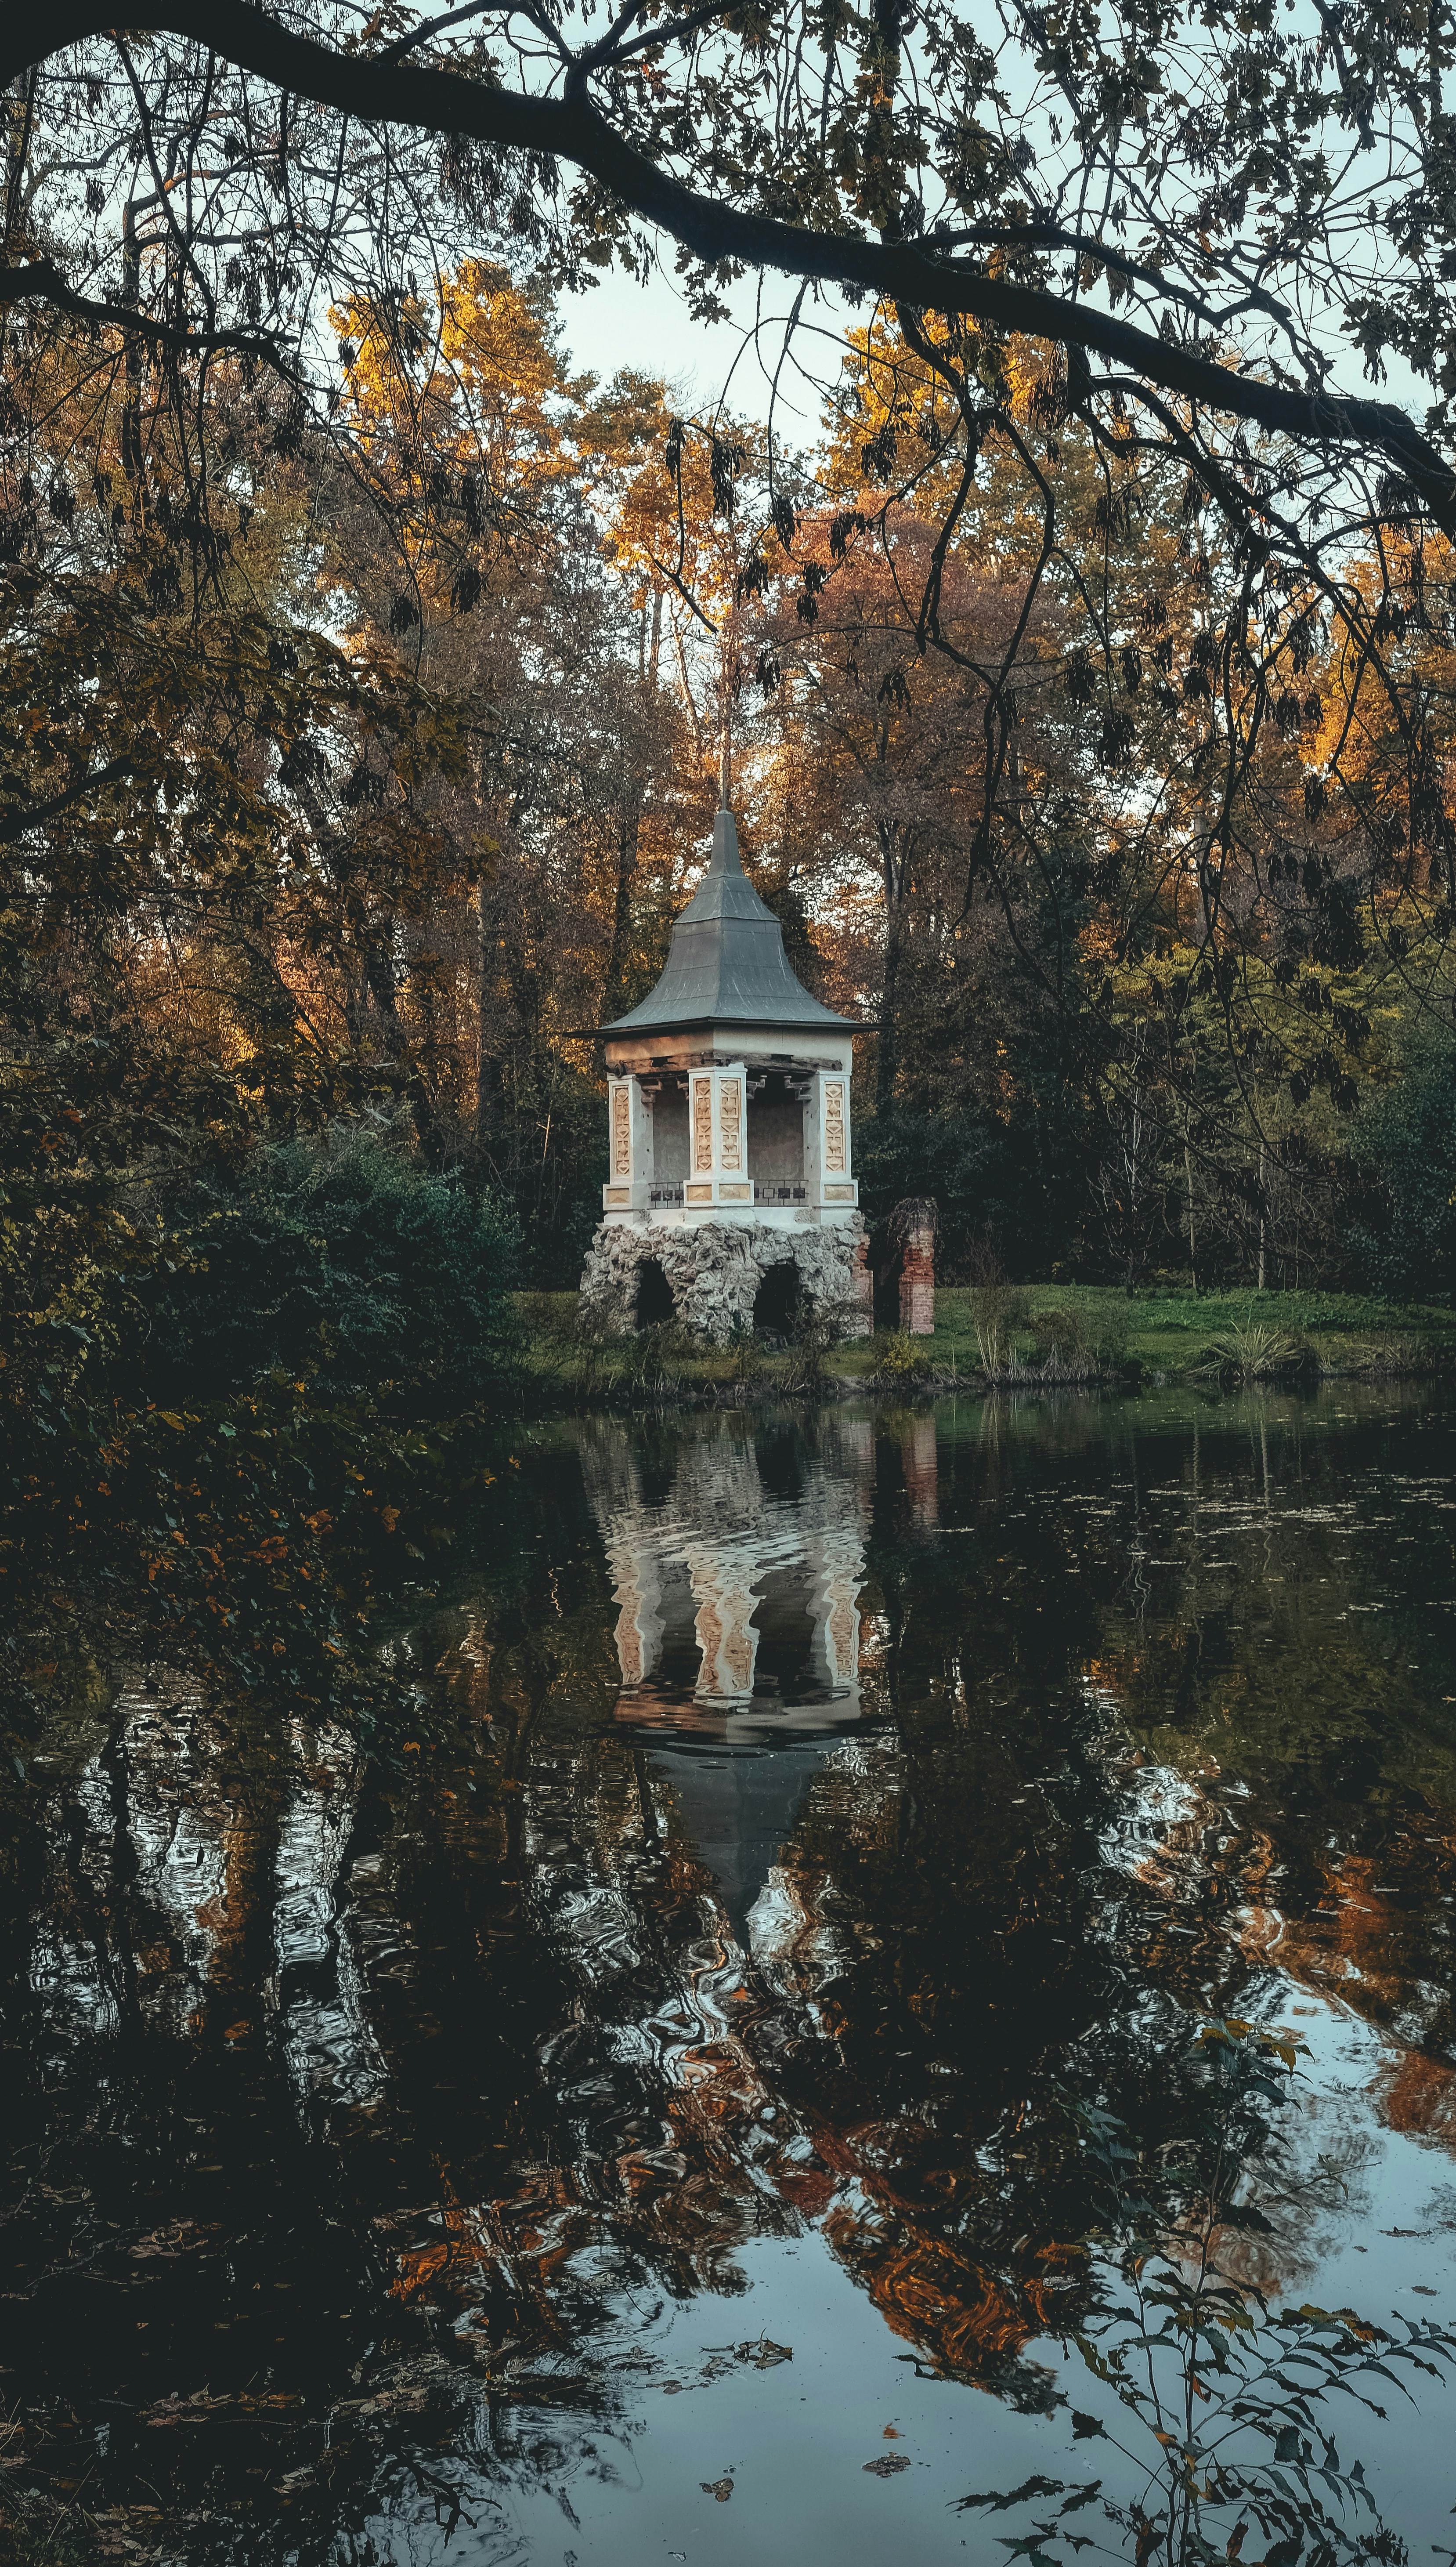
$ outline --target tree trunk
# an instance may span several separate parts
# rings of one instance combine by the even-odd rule
[[[661,649],[663,614],[663,592],[661,588],[654,588],[652,606],[651,635],[646,674],[649,687],[655,696],[660,682]]]
[[[125,395],[122,420],[121,458],[125,472],[135,489],[142,472],[141,405],[142,385],[141,343],[134,333],[128,333],[125,350]],[[136,230],[137,207],[129,200],[123,215],[123,276],[121,301],[130,312],[140,311],[140,250]]]
[[[876,1076],[876,1111],[887,1112],[893,1105],[899,1065],[899,995],[903,957],[904,897],[909,871],[908,857],[897,861],[892,839],[882,831],[880,845],[882,876],[886,908],[886,944],[880,1007]]]
[[[608,1021],[622,1011],[633,899],[639,865],[644,795],[643,777],[640,764],[631,784],[630,797],[619,813],[617,859],[612,931],[602,993],[602,1021]]]
[[[901,956],[901,922],[897,907],[891,906],[887,920],[887,937],[881,998],[876,1072],[876,1108],[878,1113],[888,1112],[893,1106],[898,1070],[898,1001]]]
[[[389,945],[375,935],[368,938],[364,950],[364,964],[369,992],[379,1018],[382,1041],[396,1075],[396,1091],[410,1109],[420,1150],[430,1165],[438,1166],[442,1155],[442,1141],[436,1105],[414,1053],[399,1010],[397,963],[392,949],[395,931],[389,930]]]
[[[683,638],[680,631],[675,631],[674,641],[683,698],[693,731],[696,750],[700,759],[704,753],[704,737],[702,720],[690,682]]]
[[[31,130],[36,70],[33,66],[18,77],[12,86],[7,104],[5,233],[5,257],[8,262],[14,260],[21,232],[20,215]]]
[[[475,1125],[477,1143],[481,1142],[493,1118],[492,1109],[500,1093],[499,1064],[487,1046],[487,1025],[490,1013],[487,997],[490,947],[488,909],[483,881],[477,885],[476,1034]]]

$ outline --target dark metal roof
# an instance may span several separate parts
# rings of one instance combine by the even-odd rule
[[[676,1030],[709,1023],[852,1029],[850,1022],[811,998],[797,979],[784,956],[781,927],[741,871],[733,814],[722,808],[715,819],[713,857],[698,890],[674,927],[668,963],[656,987],[638,1006],[599,1031],[610,1036]]]

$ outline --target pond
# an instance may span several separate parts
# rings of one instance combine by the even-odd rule
[[[1218,1402],[1195,1393],[519,1425],[449,1587],[389,1642],[419,1715],[386,1755],[259,1696],[242,1712],[166,1666],[57,1689],[5,1927],[6,2219],[0,2233],[0,2384],[27,2470],[116,2558],[271,2562],[830,2567],[1006,2557],[1028,2517],[960,2507],[967,2494],[1078,2482],[1113,2400],[1069,2341],[1080,2283],[1064,2258],[1068,2097],[1131,2111],[1200,2021],[1232,2015],[1303,2039],[1287,2183],[1251,2254],[1274,2301],[1455,2319],[1456,1454],[1443,1390],[1329,1386]],[[1456,2393],[1424,2379],[1329,2419],[1413,2557],[1456,2553]]]

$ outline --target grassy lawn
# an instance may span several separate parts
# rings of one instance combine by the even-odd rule
[[[1315,1291],[1212,1291],[1199,1295],[1160,1286],[1128,1296],[1120,1287],[1044,1284],[1025,1287],[1024,1298],[1031,1317],[1054,1309],[1077,1313],[1090,1340],[1125,1345],[1126,1356],[1139,1361],[1148,1373],[1178,1374],[1199,1361],[1212,1337],[1253,1322],[1310,1342],[1323,1369],[1335,1372],[1410,1369],[1424,1361],[1445,1362],[1456,1354],[1456,1311],[1418,1304],[1404,1305],[1358,1295]],[[937,1366],[975,1369],[977,1349],[970,1291],[947,1286],[937,1292],[937,1328],[930,1347]]]
[[[1173,1379],[1201,1361],[1212,1337],[1253,1322],[1309,1343],[1324,1372],[1407,1372],[1456,1361],[1456,1310],[1330,1292],[1226,1291],[1201,1294],[1159,1287],[1128,1295],[1119,1287],[1051,1284],[1019,1287],[1017,1298],[1024,1317],[1013,1332],[1019,1353],[1033,1361],[1046,1341],[1037,1323],[1054,1311],[1076,1321],[1086,1341],[1103,1349],[1114,1367]],[[747,1356],[664,1341],[660,1331],[650,1340],[623,1340],[583,1356],[575,1337],[576,1294],[562,1292],[519,1295],[522,1330],[521,1364],[527,1384],[546,1396],[611,1398],[633,1381],[662,1395],[714,1386],[726,1391],[746,1378],[762,1390],[786,1374],[787,1358],[751,1350]],[[938,1289],[936,1334],[917,1344],[936,1373],[978,1377],[980,1367],[971,1290],[950,1286]],[[882,1338],[837,1346],[826,1356],[826,1370],[842,1380],[870,1376],[886,1358]]]

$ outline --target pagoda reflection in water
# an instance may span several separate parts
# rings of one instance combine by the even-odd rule
[[[759,1442],[730,1420],[719,1437],[697,1436],[655,1473],[628,1440],[603,1437],[589,1457],[589,1486],[620,1607],[615,1636],[623,1686],[619,1716],[743,1745],[773,1732],[813,1732],[859,1718],[859,1592],[873,1470],[872,1431],[868,1420],[835,1420],[829,1452],[810,1454],[792,1428]]]
[[[614,1581],[621,1723],[653,1732],[653,1766],[719,1888],[733,1934],[746,1949],[760,1940],[775,1902],[776,1860],[809,1785],[838,1737],[860,1721],[860,1591],[873,1477],[873,1437],[869,1420],[834,1418],[818,1423],[812,1447],[798,1427],[755,1432],[745,1419],[725,1419],[719,1434],[696,1433],[666,1446],[659,1461],[608,1428],[585,1456],[589,1489]]]

